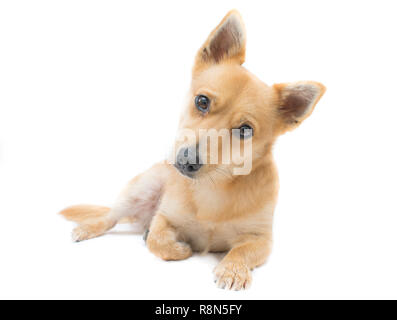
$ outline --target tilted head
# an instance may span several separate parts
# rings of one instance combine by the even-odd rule
[[[180,121],[180,135],[176,143],[175,166],[183,174],[191,178],[209,176],[213,179],[227,179],[235,175],[248,174],[257,166],[261,164],[266,155],[270,153],[271,147],[277,136],[296,127],[311,114],[315,106],[325,91],[325,87],[317,82],[305,81],[268,86],[242,66],[245,59],[246,35],[243,22],[238,12],[233,10],[226,16],[210,35],[197,54],[193,70],[192,81],[187,104]]]

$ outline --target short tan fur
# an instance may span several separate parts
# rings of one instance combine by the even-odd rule
[[[278,193],[278,176],[272,155],[272,147],[278,136],[297,127],[309,116],[325,91],[325,87],[318,82],[304,81],[268,86],[242,66],[245,59],[246,41],[245,28],[239,13],[234,10],[229,12],[209,36],[196,55],[189,94],[189,101],[181,117],[180,129],[188,128],[192,130],[205,129],[239,128],[242,124],[249,124],[254,133],[252,137],[252,171],[247,175],[233,175],[234,164],[204,164],[192,179],[182,174],[173,166],[164,160],[131,181],[111,208],[95,206],[73,206],[61,212],[63,216],[79,224],[73,232],[73,240],[80,241],[100,236],[123,219],[131,219],[144,230],[149,228],[147,246],[152,253],[165,260],[180,260],[189,258],[193,251],[228,252],[214,271],[217,285],[222,288],[238,290],[247,288],[251,283],[251,270],[265,262],[270,254],[272,245],[272,221]],[[195,96],[204,95],[211,100],[211,109],[205,113],[200,112],[195,105]],[[176,149],[181,148],[182,144],[176,143]]]

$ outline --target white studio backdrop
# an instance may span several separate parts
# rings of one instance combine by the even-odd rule
[[[326,298],[397,298],[397,277],[396,132],[397,107],[396,98],[397,50],[395,38],[397,27],[395,1],[144,1],[4,1],[0,4],[0,298],[77,298],[168,299],[215,298],[219,299]],[[301,80],[317,80],[327,85],[327,91],[311,117],[297,130],[280,138],[274,149],[279,170],[281,189],[275,216],[273,253],[266,265],[254,271],[252,288],[244,292],[229,292],[215,288],[211,272],[221,255],[196,255],[187,261],[167,263],[156,258],[146,249],[140,235],[133,235],[128,226],[122,226],[104,237],[76,244],[70,240],[71,225],[55,214],[70,204],[86,203],[110,205],[127,181],[165,155],[174,138],[179,116],[189,84],[194,55],[209,33],[232,7],[240,10],[248,33],[246,67],[268,84]]]

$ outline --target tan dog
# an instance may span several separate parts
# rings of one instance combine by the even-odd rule
[[[200,129],[237,129],[239,134],[231,134],[231,140],[241,144],[246,141],[251,141],[252,151],[246,158],[253,163],[249,174],[235,175],[233,170],[239,165],[233,163],[203,164],[200,158],[205,157],[197,147],[203,142],[199,139],[190,145],[180,141],[176,143],[176,160],[174,166],[166,161],[157,164],[130,182],[112,208],[93,206],[73,206],[61,212],[67,219],[80,223],[73,231],[73,240],[81,241],[102,235],[122,220],[128,219],[150,230],[147,239],[147,246],[152,253],[165,260],[181,260],[190,257],[193,251],[228,252],[214,271],[218,287],[238,290],[249,287],[251,280],[251,270],[265,262],[270,253],[272,245],[272,220],[278,192],[278,176],[272,156],[272,146],[279,135],[296,127],[311,114],[315,106],[325,91],[325,87],[320,83],[308,81],[267,86],[242,66],[245,58],[246,36],[243,23],[237,11],[230,11],[208,38],[196,56],[188,103],[180,121],[180,128],[196,132]],[[199,151],[192,159],[191,150]],[[223,142],[216,150],[220,150],[227,144]]]

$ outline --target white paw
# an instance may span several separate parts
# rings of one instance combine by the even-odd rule
[[[85,229],[84,226],[77,226],[72,232],[72,239],[74,242],[78,242],[89,239],[90,238],[88,230]]]
[[[218,287],[219,288],[231,290],[237,290],[248,289],[251,284],[252,280],[251,273],[250,269],[244,264],[240,263],[226,262],[222,262],[214,269],[215,281]]]

